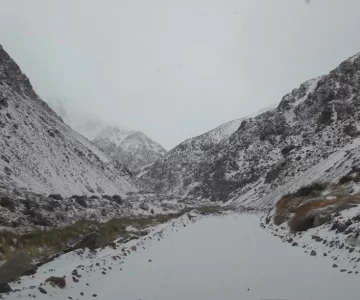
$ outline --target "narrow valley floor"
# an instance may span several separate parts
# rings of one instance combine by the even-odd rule
[[[301,249],[282,242],[259,227],[259,215],[231,214],[219,216],[203,217],[193,223],[184,217],[165,225],[161,225],[159,230],[141,240],[131,241],[137,248],[120,261],[112,258],[117,253],[122,253],[121,249],[105,249],[95,258],[85,258],[81,260],[73,254],[62,257],[41,268],[36,276],[23,279],[20,284],[11,287],[22,290],[5,297],[5,299],[27,299],[35,295],[37,299],[96,299],[153,300],[182,300],[257,299],[322,300],[339,299],[356,300],[360,292],[359,276],[349,275],[332,268],[329,259],[320,255],[312,257]],[[67,274],[67,285],[65,289],[54,288],[47,284],[43,286],[49,294],[42,294],[38,291],[37,286],[51,275],[58,276]],[[83,275],[76,284],[69,273],[80,264],[85,266],[78,272]],[[96,261],[100,262],[100,267],[96,268]],[[45,273],[49,268],[55,271]],[[37,287],[28,289],[32,285]]]

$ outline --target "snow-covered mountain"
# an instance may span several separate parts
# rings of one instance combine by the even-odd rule
[[[0,147],[1,151],[0,160],[0,189],[7,191],[22,188],[40,193],[58,193],[64,195],[102,193],[123,195],[127,192],[136,190],[126,169],[114,162],[97,147],[64,123],[61,119],[34,91],[29,80],[7,53],[0,46]]]
[[[58,99],[49,101],[49,105],[61,116],[65,123],[94,143],[108,155],[113,159],[127,167],[133,174],[137,174],[146,166],[153,163],[164,156],[166,151],[161,145],[151,139],[141,132],[132,130],[122,126],[112,123],[103,121],[97,117],[74,108],[67,103]]]
[[[348,173],[352,166],[357,165],[360,161],[359,145],[360,127],[360,55],[355,55],[327,75],[310,80],[283,97],[277,108],[266,111],[254,117],[248,117],[240,121],[240,126],[232,134],[207,143],[208,134],[191,139],[181,144],[166,154],[164,158],[156,163],[140,177],[161,192],[177,192],[183,196],[207,198],[217,201],[225,201],[234,200],[238,203],[256,206],[272,205],[282,195],[317,180],[333,181]]]
[[[163,159],[159,160],[144,170],[145,171],[138,176],[145,182],[157,190],[170,193],[181,193],[184,187],[189,183],[186,174],[195,174],[195,168],[199,167],[207,153],[207,152],[212,151],[217,144],[228,137],[237,130],[244,118],[240,118],[226,123],[202,135],[186,140],[168,152]]]

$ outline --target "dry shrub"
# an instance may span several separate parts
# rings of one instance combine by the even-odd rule
[[[352,196],[348,195],[350,196],[345,196],[334,200],[320,199],[310,201],[307,203],[305,203],[298,207],[294,215],[289,222],[290,229],[293,231],[305,231],[312,227],[313,227],[313,223],[317,215],[321,212],[327,207],[334,206],[334,211],[338,207],[338,211],[344,209],[349,208],[349,204],[356,204],[360,203],[360,196]]]
[[[276,213],[274,217],[274,223],[275,225],[279,225],[286,221],[289,215],[289,213],[295,212],[296,211],[298,206],[306,200],[304,197],[286,196],[283,197],[283,198],[279,200],[276,204]]]

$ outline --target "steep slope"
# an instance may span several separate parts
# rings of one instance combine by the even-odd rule
[[[238,203],[257,206],[272,205],[283,194],[316,180],[337,180],[360,162],[359,144],[360,96],[360,55],[355,55],[327,75],[311,80],[284,96],[277,108],[243,120],[238,130],[203,153],[194,161],[192,155],[185,154],[188,150],[177,146],[177,150],[186,155],[178,160],[181,155],[171,156],[170,153],[160,162],[154,165],[143,177],[160,191],[178,191],[183,195],[222,201],[234,200]],[[191,163],[186,164],[187,157]]]
[[[66,124],[89,139],[113,159],[127,167],[133,174],[137,174],[146,166],[161,158],[167,152],[164,148],[141,132],[132,130],[125,127],[103,121],[98,118],[72,108],[65,102],[58,100],[53,100],[48,103],[62,118]]]
[[[23,188],[40,193],[59,193],[65,195],[97,193],[121,194],[136,190],[134,186],[130,181],[130,177],[126,170],[118,164],[113,164],[109,157],[83,137],[65,124],[34,91],[28,78],[23,74],[18,66],[0,46],[0,147],[1,151],[0,168],[0,182],[2,190],[11,190],[15,188]]]

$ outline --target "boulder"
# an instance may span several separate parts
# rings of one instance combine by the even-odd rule
[[[91,250],[94,250],[100,247],[101,245],[100,240],[101,242],[101,235],[97,232],[92,232],[86,235],[71,248],[71,252],[72,250],[88,248]]]
[[[58,277],[52,276],[48,278],[47,278],[45,282],[46,283],[48,283],[54,287],[57,286],[60,288],[64,288],[66,286],[66,282],[64,277]]]
[[[32,265],[32,260],[30,256],[24,252],[20,252],[11,258],[0,267],[0,283],[8,283],[13,281],[19,278],[20,276],[34,274],[38,268],[33,264]]]
[[[139,206],[140,209],[147,211],[149,210],[149,206],[145,203],[141,203]]]
[[[38,290],[43,294],[47,294],[47,292],[44,288],[40,287],[38,287]]]
[[[0,283],[0,294],[3,293],[8,293],[12,291],[12,290],[9,284],[7,283]]]
[[[313,224],[314,227],[317,227],[322,225],[328,222],[332,221],[332,216],[328,213],[319,213],[315,218]]]

